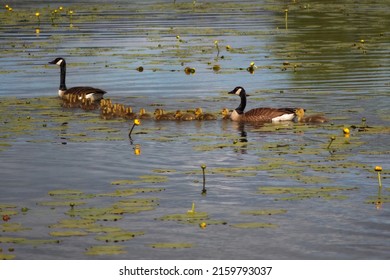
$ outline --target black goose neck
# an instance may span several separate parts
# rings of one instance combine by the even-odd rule
[[[240,105],[235,109],[239,114],[243,114],[244,111],[246,106],[246,94],[244,90],[240,93],[239,97],[240,95],[241,100]]]
[[[66,64],[64,59],[60,66],[60,85],[59,89],[61,90],[65,90],[67,89],[66,86],[65,82],[66,74]]]

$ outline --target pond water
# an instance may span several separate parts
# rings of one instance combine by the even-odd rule
[[[342,5],[329,1],[264,1],[193,1],[120,1],[86,1],[75,4],[70,1],[62,1],[63,8],[41,1],[9,2],[12,12],[2,6],[0,38],[0,178],[0,259],[386,259],[390,259],[389,160],[390,127],[389,95],[390,59],[390,14],[387,1],[343,1]],[[141,120],[141,125],[134,127],[130,141],[128,134],[133,124],[133,120],[101,118],[99,109],[64,108],[58,98],[59,68],[46,64],[58,56],[67,59],[67,86],[88,85],[107,90],[106,99],[132,107],[136,113],[141,107],[151,112],[160,107],[170,111],[200,108],[219,116],[215,121],[167,121]],[[247,107],[305,107],[307,114],[324,114],[330,121],[323,124],[284,123],[278,124],[241,124],[221,119],[220,110],[224,108],[235,109],[239,103],[238,97],[226,94],[240,84],[249,94]],[[252,74],[246,70],[252,61],[258,67]],[[204,165],[206,194],[202,194],[203,182],[202,165]],[[195,68],[195,73],[186,75],[185,67]],[[351,135],[343,135],[343,128],[349,128]],[[383,170],[379,174],[373,169],[380,165]],[[142,65],[143,72],[135,70]]]

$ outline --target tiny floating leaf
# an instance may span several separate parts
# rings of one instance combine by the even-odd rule
[[[242,223],[232,224],[231,227],[245,229],[262,228],[277,228],[278,226],[279,225],[268,223],[262,223],[254,222],[252,223]]]

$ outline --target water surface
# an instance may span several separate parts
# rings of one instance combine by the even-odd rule
[[[284,1],[198,1],[194,7],[191,1],[142,1],[106,3],[97,1],[75,4],[63,2],[63,11],[52,21],[50,15],[57,6],[29,1],[12,5],[13,11],[1,10],[0,89],[0,177],[0,213],[12,219],[0,223],[1,257],[21,259],[383,259],[389,259],[389,150],[389,18],[387,1],[334,4],[330,0],[286,5]],[[241,125],[226,120],[185,122],[144,120],[134,129],[131,143],[127,137],[133,121],[120,119],[103,120],[98,110],[87,111],[77,108],[63,108],[56,95],[59,81],[59,69],[46,63],[57,57],[67,59],[67,86],[90,85],[108,90],[107,98],[138,110],[143,107],[151,112],[160,107],[168,111],[198,108],[217,114],[224,107],[234,109],[239,103],[238,97],[226,94],[239,84],[249,92],[248,107],[305,107],[307,114],[324,113],[331,121],[320,125],[307,125],[298,123]],[[120,246],[119,254],[90,255],[91,248],[109,245]],[[107,216],[83,215],[78,212],[90,208],[107,211]],[[106,232],[136,233],[132,239],[117,236],[110,240]],[[247,211],[284,210],[282,214],[254,215]],[[205,165],[207,195],[202,195],[202,172],[201,165]],[[135,201],[139,211],[123,210],[125,201]],[[189,213],[193,202],[197,214],[206,212],[207,216],[197,220]],[[382,188],[378,189],[376,165],[382,166]],[[246,69],[252,61],[258,67],[252,75]],[[184,67],[195,67],[195,75],[185,75]],[[342,131],[346,126],[351,130],[350,138],[345,138]],[[71,195],[52,193],[59,190],[74,190]],[[63,225],[69,221],[85,221],[81,225]],[[203,220],[208,224],[205,230],[198,226]],[[157,248],[157,243],[177,248]],[[184,215],[184,220],[171,218],[177,214]],[[277,194],[279,188],[286,188],[287,193]],[[132,190],[138,192],[126,195],[120,192]],[[337,139],[327,148],[332,135]],[[220,65],[220,71],[213,71],[214,65]],[[34,14],[40,11],[40,23]],[[145,69],[142,73],[135,69],[140,66]],[[134,152],[140,144],[140,155]],[[285,8],[288,12],[286,27]]]

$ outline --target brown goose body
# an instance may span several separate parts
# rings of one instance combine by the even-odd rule
[[[162,109],[156,109],[154,113],[154,116],[155,120],[175,120],[175,113],[167,113]]]
[[[76,86],[78,87],[73,87],[68,89],[63,92],[63,95],[73,94],[80,95],[80,96],[84,95],[88,96],[90,94],[99,94],[103,96],[106,92],[106,91],[97,88],[86,86]]]
[[[200,108],[196,108],[195,111],[195,115],[197,120],[216,120],[217,118],[216,116],[210,113],[203,113],[203,110]]]
[[[323,123],[328,122],[328,119],[322,115],[318,115],[320,114],[316,115],[311,115],[304,117],[303,122],[308,123]]]
[[[152,115],[146,112],[147,111],[143,108],[141,108],[139,113],[138,118],[143,119],[151,119],[152,117]]]
[[[184,113],[179,110],[177,110],[175,114],[175,119],[177,120],[186,121],[190,121],[195,120],[195,114],[188,112],[186,112]]]
[[[295,118],[296,114],[295,113],[295,108],[268,108],[268,107],[252,109],[246,112],[244,112],[246,105],[246,93],[243,87],[237,87],[232,91],[228,94],[235,94],[240,96],[241,100],[240,104],[230,115],[230,119],[234,121],[243,122],[270,122],[291,121]]]
[[[68,89],[66,86],[65,82],[66,74],[66,63],[64,59],[62,58],[56,58],[56,59],[48,63],[51,64],[55,64],[59,66],[60,66],[60,85],[59,89],[58,94],[61,98],[66,98],[67,95],[76,95],[80,97],[84,96],[88,99],[90,99],[93,101],[98,101],[102,99],[104,94],[106,93],[106,91],[96,88],[88,86],[81,86],[73,87]]]
[[[302,108],[297,108],[295,111],[296,117],[296,121],[303,123],[323,123],[328,122],[328,119],[322,115],[320,114],[305,116],[305,110]]]
[[[294,108],[271,108],[265,107],[263,108],[258,108],[252,109],[244,113],[238,113],[235,109],[232,113],[230,117],[233,121],[250,122],[269,122],[288,121],[294,119]]]

